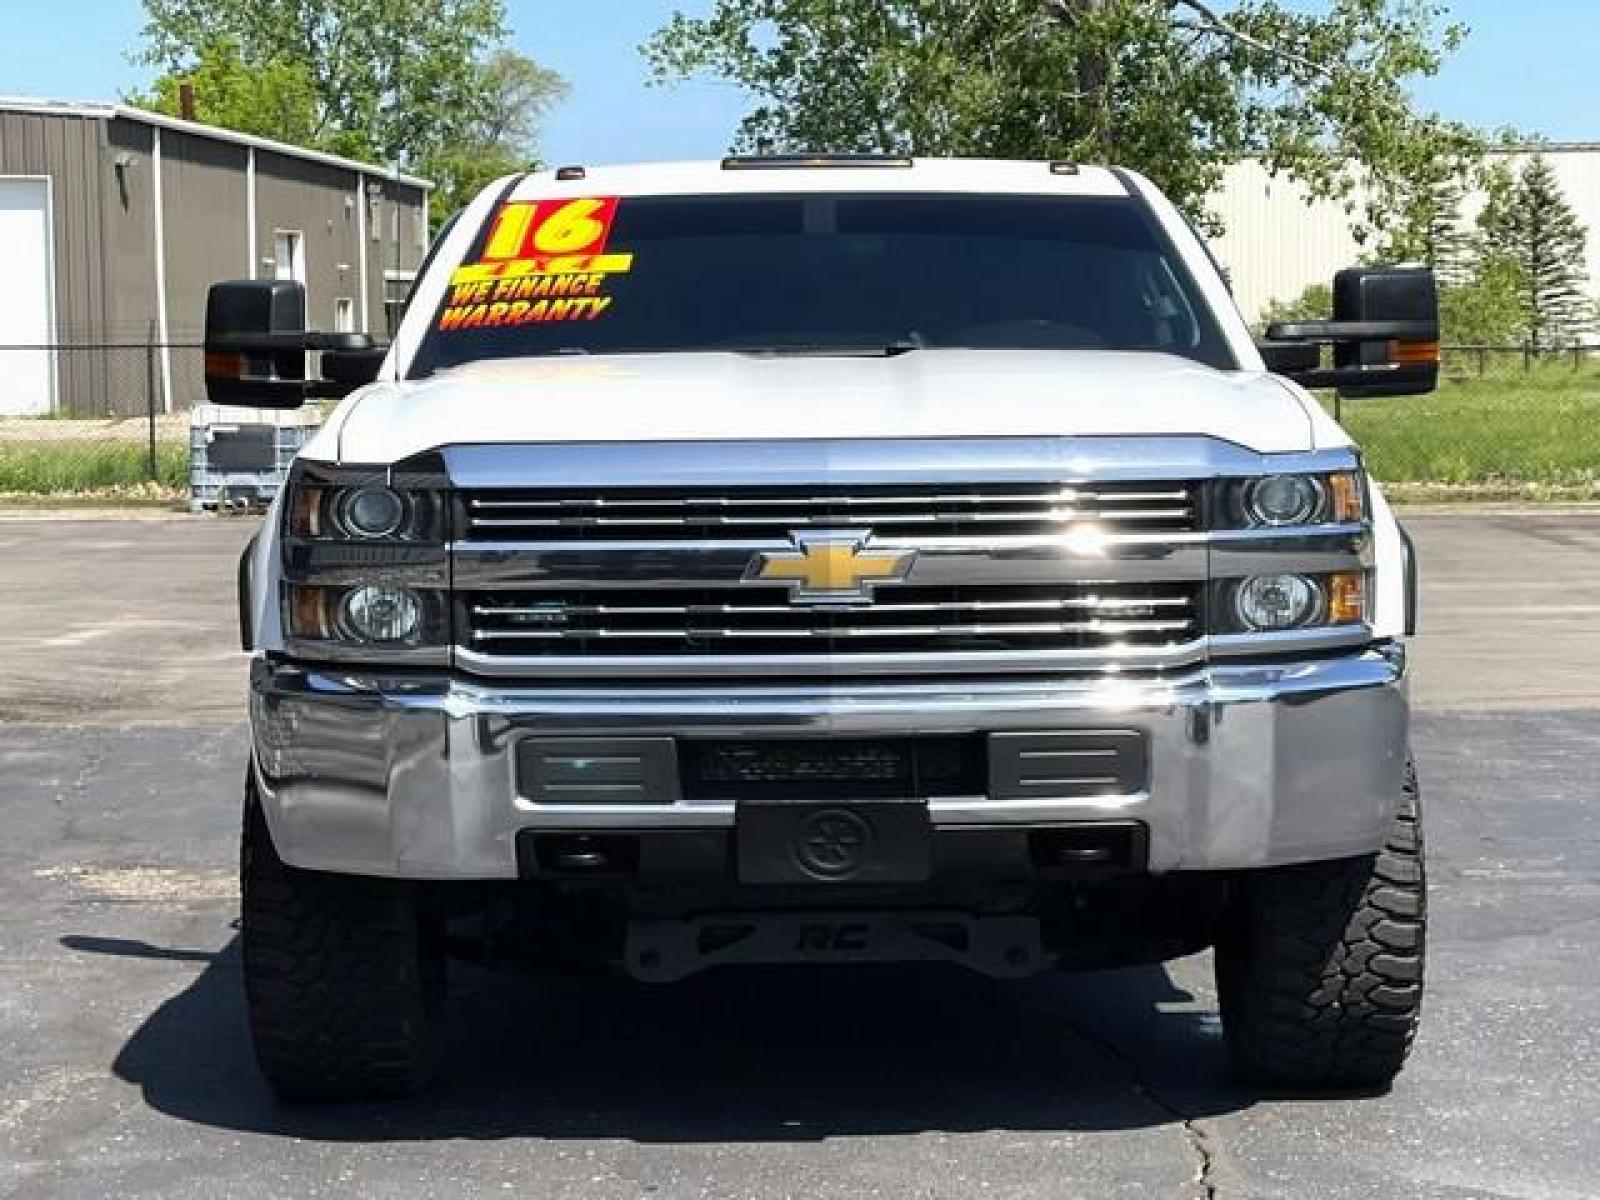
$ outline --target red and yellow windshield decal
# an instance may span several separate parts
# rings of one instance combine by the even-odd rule
[[[494,216],[479,261],[461,265],[452,275],[449,295],[437,322],[441,331],[512,326],[552,321],[595,320],[609,309],[613,299],[603,293],[607,276],[631,271],[634,255],[607,251],[619,199],[615,196],[566,200],[518,201],[504,204]]]

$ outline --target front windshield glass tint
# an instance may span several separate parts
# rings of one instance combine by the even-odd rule
[[[608,198],[502,204],[456,271],[412,366],[413,377],[476,361],[541,355],[695,351],[842,354],[901,353],[924,347],[1002,348],[1165,352],[1229,370],[1237,365],[1191,278],[1144,208],[1134,199],[950,194],[811,194]]]

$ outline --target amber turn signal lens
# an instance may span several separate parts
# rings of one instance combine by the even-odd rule
[[[1330,576],[1328,583],[1328,624],[1333,625],[1355,624],[1365,621],[1367,616],[1366,575],[1361,572],[1341,572]]]
[[[317,537],[323,534],[323,514],[325,490],[317,487],[297,487],[291,494],[289,528],[291,533],[300,537]]]
[[[301,586],[290,588],[290,625],[292,635],[299,638],[328,639],[332,636],[333,625],[329,610],[330,592],[326,588]]]
[[[248,374],[247,358],[241,354],[225,352],[209,352],[204,355],[204,372],[206,377],[224,379],[242,379]]]
[[[1359,476],[1353,473],[1340,473],[1329,477],[1332,505],[1331,517],[1335,523],[1356,523],[1365,518],[1365,499]]]
[[[1441,349],[1439,341],[1396,341],[1390,343],[1389,356],[1391,362],[1399,364],[1438,364],[1441,360]]]

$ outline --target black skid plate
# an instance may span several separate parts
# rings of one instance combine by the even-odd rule
[[[999,978],[1020,978],[1043,967],[1037,919],[1030,917],[979,917],[949,912],[824,912],[727,913],[680,921],[639,920],[628,924],[625,967],[634,978],[648,982],[671,982],[715,966],[738,964],[847,964],[901,962],[948,962]]]

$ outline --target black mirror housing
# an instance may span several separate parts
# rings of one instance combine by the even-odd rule
[[[1263,341],[1256,344],[1269,371],[1275,374],[1292,376],[1319,369],[1321,362],[1321,350],[1317,344],[1308,342],[1285,342]]]
[[[284,409],[300,408],[309,398],[340,398],[376,378],[386,352],[364,333],[323,334],[307,332],[305,286],[294,280],[246,280],[214,284],[208,294],[204,353],[207,396],[212,404]],[[321,351],[322,378],[307,379],[306,359],[308,351]]]
[[[1314,348],[1329,344],[1333,349],[1333,366],[1329,369],[1284,357],[1285,368],[1268,366],[1309,388],[1336,388],[1344,398],[1357,398],[1425,394],[1437,389],[1439,370],[1439,300],[1434,272],[1425,268],[1354,268],[1339,272],[1334,281],[1334,312],[1332,321],[1279,323],[1268,328],[1269,343],[1287,343]]]
[[[215,284],[208,293],[205,333],[205,379],[208,398],[214,404],[277,408],[298,408],[306,402],[305,363],[307,339],[304,286],[292,280],[235,281]]]

